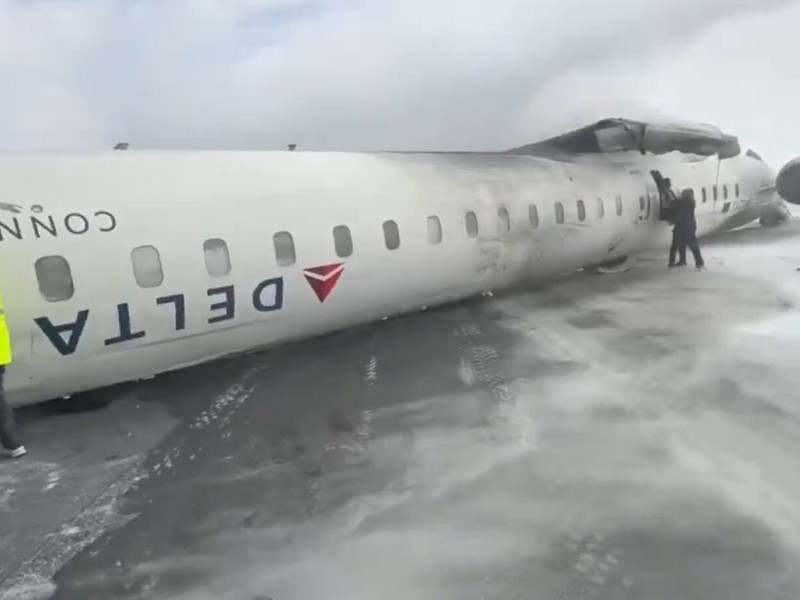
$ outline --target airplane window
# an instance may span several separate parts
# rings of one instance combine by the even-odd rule
[[[342,258],[349,257],[353,251],[353,244],[351,234],[349,228],[343,225],[334,227],[333,231],[335,250],[338,257]]]
[[[139,286],[145,288],[158,287],[163,281],[163,271],[159,253],[157,249],[151,245],[135,247],[131,252],[131,259],[136,281]]]
[[[477,238],[479,230],[477,217],[475,213],[470,211],[465,214],[466,222],[466,229],[467,233],[470,238]]]
[[[597,198],[597,214],[598,218],[603,218],[604,216],[604,206],[602,198]]]
[[[713,187],[713,199],[716,201],[718,198],[718,187],[719,186],[715,185]]]
[[[70,299],[74,293],[74,286],[71,274],[70,266],[65,258],[57,255],[40,257],[35,263],[35,270],[41,295],[47,300],[51,302],[56,302]]]
[[[230,273],[231,267],[229,252],[225,241],[218,238],[205,240],[203,247],[206,267],[208,274],[212,277],[221,277]]]
[[[623,204],[622,197],[620,196],[616,196],[615,198],[616,212],[617,216],[621,216],[623,213]]]
[[[584,221],[586,217],[585,207],[584,204],[583,200],[578,199],[577,204],[577,208],[578,218],[580,221]]]
[[[702,192],[702,201],[704,204],[707,200],[707,191],[705,187],[703,187],[701,188]]]
[[[537,207],[534,205],[529,205],[528,214],[529,212],[529,222],[532,228],[537,228],[539,224],[539,219]]]
[[[728,189],[727,184],[724,184],[723,187],[723,198],[726,199],[728,198]]]
[[[502,235],[510,231],[510,219],[508,211],[505,207],[498,209],[498,233]]]
[[[740,197],[740,187],[739,183],[736,183],[735,186],[735,194],[737,198]]]
[[[427,220],[428,230],[428,236],[429,242],[433,244],[437,244],[441,243],[442,239],[442,231],[440,219],[436,216],[429,216]]]
[[[563,224],[565,219],[563,203],[559,202],[555,202],[555,208],[556,222],[559,224]]]
[[[274,234],[273,238],[273,242],[276,259],[279,266],[292,266],[296,261],[296,255],[294,243],[292,235],[289,232],[283,231]]]
[[[398,248],[400,244],[400,240],[398,227],[395,221],[391,220],[388,220],[383,223],[383,229],[386,248],[389,250],[394,250]]]

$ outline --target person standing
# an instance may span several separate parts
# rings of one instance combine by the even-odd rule
[[[677,254],[680,247],[679,231],[677,225],[677,216],[681,203],[672,188],[672,183],[670,178],[665,178],[661,181],[660,188],[661,205],[660,212],[660,218],[668,222],[672,225],[672,240],[669,252],[669,267],[680,266],[685,266],[685,247],[682,262],[676,265],[675,260]]]
[[[6,398],[5,393],[4,379],[6,367],[12,362],[11,342],[4,311],[2,296],[0,294],[0,444],[8,452],[12,458],[19,458],[28,453],[22,443],[18,428],[14,418],[13,411]]]
[[[679,257],[679,261],[678,265],[686,265],[686,247],[692,252],[696,268],[701,269],[704,267],[704,261],[700,251],[696,235],[696,221],[695,214],[696,204],[693,190],[687,187],[682,193],[677,205],[676,215],[675,219],[678,241]]]
[[[670,203],[666,219],[672,226],[672,239],[669,254],[669,267],[680,266],[685,266],[685,245],[681,245],[680,232],[678,228],[678,212],[680,209],[680,199],[676,199]],[[680,249],[682,249],[681,262],[676,264],[675,259]]]

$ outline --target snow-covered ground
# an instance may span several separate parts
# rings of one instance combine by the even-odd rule
[[[39,557],[6,574],[7,599],[42,592],[58,598],[285,599],[407,600],[552,598],[767,599],[800,598],[800,369],[800,225],[792,223],[778,230],[742,230],[703,245],[708,269],[667,269],[664,256],[643,257],[634,270],[618,275],[568,277],[543,289],[428,313],[159,380],[126,390],[118,403],[98,414],[30,418],[27,425],[33,451],[29,463],[1,463],[2,477],[20,484],[0,495],[0,534],[8,523],[32,524],[37,517],[26,497],[38,497],[40,514],[53,494],[78,490],[73,462],[93,465],[126,483],[113,503],[105,532],[56,556],[64,565],[54,579],[32,577],[49,545],[42,536]],[[92,505],[87,500],[51,527],[75,537]],[[104,462],[123,425],[131,435],[121,455]],[[19,483],[30,469],[40,473],[36,486]],[[22,539],[0,536],[0,565],[11,550],[5,539]],[[138,456],[127,469],[119,468],[126,456]]]

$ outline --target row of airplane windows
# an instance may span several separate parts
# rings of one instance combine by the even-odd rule
[[[74,295],[74,284],[69,263],[62,255],[43,256],[35,262],[35,269],[40,292],[47,301],[56,302],[68,300]],[[138,285],[143,288],[156,288],[165,280],[159,251],[152,244],[134,248],[130,253],[134,277]],[[231,260],[227,244],[223,239],[215,238],[204,241],[203,248],[206,270],[209,276],[216,278],[228,275],[231,270]],[[283,231],[273,234],[273,245],[277,265],[283,267],[293,266],[296,261],[295,242],[290,232]],[[340,258],[347,258],[353,254],[353,241],[349,226],[339,225],[332,229],[335,253]],[[382,225],[385,247],[391,251],[400,248],[400,234],[397,222],[388,219]],[[432,215],[427,218],[427,229],[428,241],[432,244],[440,244],[443,238],[441,221],[438,216]],[[476,212],[468,211],[465,215],[465,230],[468,238],[478,238],[479,224]],[[511,231],[511,222],[507,208],[499,208],[498,213],[498,233],[502,235]],[[540,224],[538,208],[534,203],[528,206],[528,223],[535,230]],[[554,203],[555,222],[562,225],[565,221],[565,209],[562,202],[558,201]],[[585,201],[579,198],[576,202],[577,219],[582,222],[586,220],[587,214]],[[605,205],[602,198],[596,198],[594,204],[595,216],[601,220],[605,215]],[[650,217],[650,200],[644,196],[639,196],[639,203],[646,219]],[[623,215],[623,201],[621,195],[614,198],[615,213],[618,218]],[[703,202],[707,201],[706,187],[701,189]],[[723,184],[723,197],[728,198],[728,186]],[[715,201],[718,196],[717,185],[712,188]],[[735,187],[735,194],[739,197],[739,183]]]
[[[719,186],[714,184],[711,188],[713,196],[713,200],[715,201],[719,199]],[[728,184],[722,184],[723,195],[723,199],[728,199],[729,195]],[[706,187],[701,187],[702,202],[705,203],[708,199],[708,195]],[[735,183],[734,186],[735,197],[738,198],[740,197],[740,188],[739,183]]]

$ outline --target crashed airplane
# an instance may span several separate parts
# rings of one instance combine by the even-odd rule
[[[707,125],[645,123],[623,119],[609,119],[544,141],[503,152],[172,152],[134,151],[62,156],[11,156],[0,158],[0,279],[15,357],[5,380],[12,405],[32,404],[225,357],[414,311],[588,267],[611,268],[644,251],[670,244],[670,227],[661,217],[663,179],[670,178],[675,190],[695,190],[699,236],[757,221],[771,227],[790,216],[783,200],[800,204],[800,161],[789,162],[778,175],[753,150],[742,151],[736,138]]]

